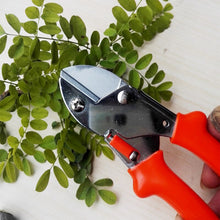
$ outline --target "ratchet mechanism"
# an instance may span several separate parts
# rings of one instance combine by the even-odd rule
[[[133,184],[134,192],[140,197],[147,197],[152,195],[156,195],[166,200],[186,220],[204,220],[208,219],[213,220],[218,219],[214,213],[198,195],[168,168],[164,160],[163,153],[159,148],[159,137],[164,136],[169,137],[171,142],[179,145],[189,150],[198,156],[210,166],[216,173],[220,175],[220,143],[207,132],[207,118],[202,112],[196,111],[185,115],[180,113],[175,114],[142,92],[135,89],[130,86],[116,75],[104,69],[97,67],[85,65],[66,67],[61,72],[59,83],[63,99],[68,109],[74,118],[82,125],[96,133],[105,137],[106,141],[113,150],[122,160],[128,168],[129,173],[133,179]]]

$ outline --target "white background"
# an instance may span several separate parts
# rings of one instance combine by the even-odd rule
[[[153,53],[154,56],[153,61],[157,62],[160,68],[165,70],[167,74],[167,80],[171,80],[175,83],[172,89],[174,95],[171,103],[163,103],[176,113],[179,112],[186,113],[195,110],[200,110],[204,112],[208,115],[215,106],[219,105],[220,101],[220,73],[219,69],[220,65],[220,2],[217,0],[208,1],[204,0],[197,1],[185,0],[173,0],[174,10],[173,9],[174,18],[171,27],[166,31],[154,39],[150,44],[146,44],[141,50],[142,53]],[[78,201],[75,197],[75,193],[77,186],[75,183],[71,183],[68,189],[61,188],[52,174],[48,188],[42,193],[38,193],[34,191],[37,180],[44,170],[50,167],[49,163],[39,167],[35,167],[35,173],[33,177],[28,177],[21,175],[16,183],[12,184],[8,184],[0,180],[0,209],[11,212],[21,220],[58,220],[63,219],[67,220],[74,219],[134,219],[169,220],[174,219],[176,212],[170,206],[160,199],[156,197],[152,197],[144,199],[140,199],[136,197],[132,190],[132,181],[126,170],[126,168],[118,158],[113,162],[103,157],[95,161],[94,173],[92,178],[95,180],[99,178],[110,177],[114,180],[114,187],[111,189],[118,195],[118,201],[116,205],[112,206],[107,205],[100,200],[91,208],[87,208],[83,201]],[[173,171],[176,173],[185,181],[204,199],[208,201],[214,192],[214,190],[200,189],[200,176],[203,163],[195,156],[178,146],[174,146],[170,144],[168,139],[163,138],[161,142],[161,147],[164,151],[166,161]],[[69,18],[73,15],[79,15],[85,22],[87,26],[88,37],[94,29],[103,32],[114,19],[111,12],[111,8],[118,3],[116,0],[67,0],[63,1],[53,0],[59,3],[64,7],[64,16]],[[0,22],[7,32],[14,32],[7,23],[5,18],[5,14],[12,13],[16,14],[22,22],[26,19],[24,12],[25,8],[31,5],[31,1],[15,0],[17,1],[9,0],[5,1],[1,0],[0,18]],[[20,122],[15,119],[8,125],[12,134],[16,134]],[[0,56],[0,65],[4,62],[10,62],[6,54]],[[56,117],[52,113],[50,117]]]

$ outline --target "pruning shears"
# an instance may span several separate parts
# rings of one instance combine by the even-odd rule
[[[164,136],[170,138],[171,143],[179,145],[189,150],[198,156],[205,162],[220,176],[220,143],[207,132],[207,118],[205,114],[199,111],[192,112],[187,114],[175,114],[142,92],[130,86],[124,81],[110,71],[98,67],[85,65],[65,67],[61,72],[59,81],[62,97],[68,109],[72,115],[81,125],[102,136],[104,136],[107,143],[122,160],[128,168],[128,172],[133,179],[133,188],[136,195],[143,198],[153,195],[157,195],[166,201],[186,220],[217,220],[218,218],[205,202],[166,165],[163,155],[163,151],[159,149],[159,137]]]

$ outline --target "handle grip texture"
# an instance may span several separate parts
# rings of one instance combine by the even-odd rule
[[[180,113],[177,114],[176,124],[175,125],[173,134],[170,140],[174,144],[179,145],[187,149],[195,154],[199,157],[205,162],[220,176],[220,142],[215,139],[207,130],[207,118],[205,114],[201,112],[196,111],[185,115]]]
[[[202,199],[188,186],[178,177],[174,174],[166,164],[163,157],[163,152],[160,150],[153,154],[148,158],[136,166],[127,170],[133,179],[133,184],[134,192],[140,197],[144,198],[152,195],[156,195],[160,197],[170,204],[185,220],[218,220],[218,217],[214,213]]]

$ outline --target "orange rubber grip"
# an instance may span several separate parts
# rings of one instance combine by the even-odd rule
[[[172,143],[179,145],[189,150],[195,154],[199,157],[205,162],[220,176],[220,143],[208,132],[207,127],[207,118],[205,114],[197,111],[198,112],[192,112],[188,114],[184,115],[178,112],[174,131],[171,140]]]
[[[218,220],[218,217],[214,213],[202,199],[188,186],[178,177],[172,172],[166,164],[163,157],[163,152],[159,150],[153,154],[148,158],[136,166],[129,169],[128,171],[133,179],[133,184],[134,192],[140,197],[147,197],[152,195],[156,195],[160,197],[170,204],[185,220]]]
[[[110,145],[116,149],[116,150],[129,159],[130,156],[132,152],[136,151],[137,153],[138,151],[136,149],[122,139],[118,136],[116,135],[115,134],[113,138],[110,142]]]

